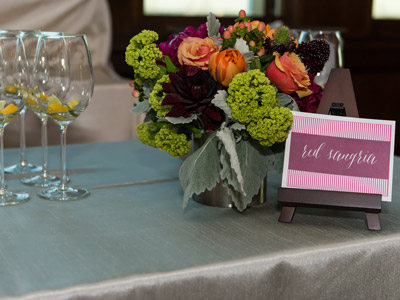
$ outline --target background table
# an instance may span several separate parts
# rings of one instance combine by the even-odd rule
[[[382,232],[367,231],[363,213],[357,212],[298,208],[292,224],[277,223],[280,209],[276,201],[277,189],[280,185],[280,175],[271,172],[268,177],[268,204],[248,209],[243,214],[233,210],[209,207],[190,201],[186,210],[182,209],[182,190],[176,178],[181,161],[137,141],[114,143],[67,145],[69,175],[73,183],[91,188],[91,196],[84,200],[62,203],[43,200],[34,194],[38,189],[21,185],[15,175],[6,178],[10,190],[21,189],[28,190],[32,196],[30,201],[22,205],[0,208],[0,298],[35,299],[299,299],[400,299],[400,202],[399,157],[395,158],[393,203],[383,203],[381,218]],[[49,149],[50,170],[59,167],[59,148],[54,146]],[[8,149],[5,156],[6,163],[16,161],[19,149]],[[40,148],[30,148],[30,157],[40,157]]]

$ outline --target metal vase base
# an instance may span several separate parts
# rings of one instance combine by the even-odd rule
[[[228,194],[227,189],[224,188],[221,183],[217,183],[216,187],[211,190],[212,191],[207,190],[199,195],[195,194],[192,197],[193,200],[201,204],[209,206],[225,208],[235,208],[235,206],[230,195]],[[259,193],[254,196],[251,203],[247,207],[252,207],[260,205],[266,202],[267,188],[266,179],[262,180]]]

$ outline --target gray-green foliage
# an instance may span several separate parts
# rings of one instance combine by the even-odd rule
[[[247,140],[241,139],[237,142],[233,132],[229,127],[224,127],[216,133],[213,133],[202,146],[185,160],[181,167],[179,175],[184,190],[183,205],[185,207],[189,198],[195,194],[203,193],[206,189],[210,190],[215,187],[218,182],[221,182],[228,190],[236,207],[239,211],[243,211],[252,200],[253,196],[258,193],[261,183],[269,171],[277,167],[278,161],[278,157],[269,147],[261,147]]]
[[[233,119],[232,115],[232,111],[226,100],[228,96],[228,93],[224,90],[219,90],[211,101],[212,104],[221,109],[225,113],[226,117],[228,120],[232,120]]]
[[[219,30],[221,25],[219,21],[214,14],[210,12],[208,16],[207,15],[207,20],[206,24],[208,33],[208,37],[212,38],[216,38],[220,37]]]
[[[287,94],[283,93],[277,93],[278,99],[279,102],[281,107],[286,107],[290,109],[292,111],[299,111],[298,105],[297,104],[293,98]]]
[[[179,177],[184,191],[183,202],[183,207],[186,207],[188,199],[194,194],[199,194],[203,192],[207,189],[210,190],[214,188],[219,181],[220,165],[218,149],[217,145],[218,139],[215,134],[212,134],[201,147],[188,157],[186,158],[181,167],[179,173]]]
[[[149,102],[149,100],[144,100],[144,101],[136,103],[135,104],[132,110],[133,113],[138,114],[146,113],[150,110],[151,106]]]

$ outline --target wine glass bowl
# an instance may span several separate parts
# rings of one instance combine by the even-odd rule
[[[34,114],[38,116],[41,121],[41,135],[42,157],[42,170],[41,174],[22,178],[21,182],[26,185],[46,187],[52,185],[59,184],[61,179],[48,173],[47,144],[47,125],[48,117],[45,110],[39,105],[39,99],[37,99],[36,94],[37,86],[35,86],[33,77],[34,73],[33,70],[35,63],[37,47],[41,37],[48,36],[60,36],[64,33],[58,32],[40,32],[40,33],[27,36],[24,40],[24,46],[29,49],[26,51],[30,54],[27,58],[30,69],[32,87],[30,88],[26,105]]]
[[[22,192],[12,192],[7,190],[4,173],[3,142],[4,128],[24,109],[28,97],[29,85],[29,78],[27,62],[23,43],[20,35],[9,34],[0,36],[0,206],[6,206],[19,204],[28,201],[30,197],[28,193]]]
[[[41,171],[41,167],[37,165],[28,162],[26,158],[26,148],[25,125],[25,119],[26,107],[23,107],[19,112],[19,116],[20,150],[19,161],[16,163],[5,168],[5,172],[11,174],[21,174],[32,173]],[[29,74],[31,74],[33,63],[33,59],[35,56],[36,47],[29,47],[29,43],[25,44],[27,42],[39,35],[40,35],[40,31],[36,30],[0,30],[0,36],[14,36],[19,35],[21,39],[24,44],[26,61],[28,66],[28,70]]]
[[[62,173],[61,182],[58,186],[45,188],[40,191],[38,195],[46,199],[53,200],[74,200],[83,198],[89,195],[89,191],[84,188],[71,187],[67,184],[66,165],[66,138],[67,126],[80,115],[86,108],[92,96],[94,84],[93,79],[93,72],[90,55],[85,35],[64,35],[60,36],[45,36],[40,39],[38,46],[34,70],[34,82],[32,91],[39,106],[41,111],[45,112],[52,120],[60,126],[61,144],[61,167]]]

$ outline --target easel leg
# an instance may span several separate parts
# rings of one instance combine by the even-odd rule
[[[293,206],[283,206],[281,212],[280,216],[278,220],[280,222],[291,223],[294,215],[295,209],[295,207]]]
[[[379,214],[377,213],[366,213],[366,215],[367,225],[369,230],[380,231],[381,229],[379,217]]]

